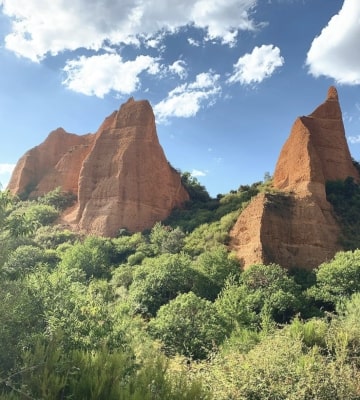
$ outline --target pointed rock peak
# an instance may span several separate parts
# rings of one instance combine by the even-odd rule
[[[349,175],[358,181],[360,177],[353,164],[346,138],[337,91],[335,87],[330,87],[328,91],[327,100],[319,106],[308,116],[304,116],[296,120],[293,126],[289,137],[282,149],[276,167],[274,175],[274,186],[284,190],[312,194],[316,193],[325,200],[325,181],[345,180]]]
[[[60,186],[65,191],[70,191],[77,195],[77,203],[60,217],[61,223],[66,223],[75,230],[79,229],[89,233],[107,236],[115,236],[121,227],[133,232],[149,229],[157,222],[166,219],[172,210],[180,207],[189,200],[189,196],[182,184],[180,175],[169,164],[157,137],[154,114],[150,103],[145,100],[137,101],[132,98],[106,118],[95,135],[91,134],[80,136],[67,133],[60,128],[56,130],[41,144],[27,152],[18,162],[7,189],[15,194],[28,193],[30,188],[37,187],[30,193],[30,197],[37,197],[51,191]]]
[[[337,90],[334,86],[330,86],[328,90],[327,97],[326,101],[327,100],[333,100],[337,101],[339,100],[338,98],[338,94]]]
[[[155,119],[154,114],[152,108],[150,104],[147,100],[142,100],[136,101],[132,96],[126,103],[122,104],[119,110],[116,115],[115,128],[121,128],[133,126],[155,126]]]

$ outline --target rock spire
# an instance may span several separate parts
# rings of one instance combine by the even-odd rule
[[[62,216],[62,221],[77,229],[83,230],[88,233],[110,236],[116,235],[119,229],[125,228],[131,231],[140,231],[152,227],[155,222],[165,219],[174,207],[179,207],[190,198],[182,185],[179,174],[170,166],[158,141],[153,111],[148,101],[135,101],[132,97],[116,111],[107,117],[96,133],[82,136],[67,133],[61,128],[51,133],[43,143],[27,152],[18,162],[7,189],[16,194],[27,192],[32,198],[44,194],[60,186],[64,190],[74,192],[78,198],[76,205]]]
[[[325,186],[326,181],[335,180],[343,180],[350,176],[359,182],[359,175],[353,164],[346,140],[340,105],[336,88],[330,86],[325,102],[316,108],[310,115],[297,118],[289,136],[281,151],[274,173],[273,186],[280,191],[275,194],[259,194],[241,214],[231,232],[231,246],[236,252],[244,267],[257,263],[277,263],[285,267],[294,267],[313,268],[334,256],[341,248],[338,241],[340,228],[326,197]]]

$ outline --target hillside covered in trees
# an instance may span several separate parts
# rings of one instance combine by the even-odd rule
[[[243,186],[228,194],[212,199],[196,179],[185,173],[182,178],[191,198],[184,209],[175,210],[164,223],[156,223],[151,230],[131,234],[121,229],[113,239],[91,236],[68,230],[66,226],[57,224],[58,215],[75,201],[72,196],[57,189],[35,200],[20,199],[6,191],[0,192],[0,399],[142,399],[275,399],[304,399],[343,400],[360,399],[360,269],[359,230],[360,188],[352,179],[327,183],[327,198],[333,205],[344,232],[339,239],[346,250],[314,269],[295,268],[288,270],[279,265],[253,265],[242,272],[237,258],[229,249],[229,232],[241,212],[253,196],[261,192],[272,192],[271,180]]]

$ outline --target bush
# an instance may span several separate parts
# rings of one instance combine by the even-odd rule
[[[200,296],[212,301],[216,299],[217,295],[219,294],[225,283],[227,278],[231,275],[235,276],[240,274],[240,266],[238,260],[230,254],[224,246],[218,246],[210,250],[199,255],[195,262],[192,264],[194,269],[199,272],[199,279],[194,290]]]
[[[112,250],[113,250],[112,244],[110,240],[97,237],[92,237],[90,236],[85,239],[83,243],[79,242],[68,248],[62,255],[61,266],[66,269],[76,269],[84,271],[87,279],[93,278],[110,278]]]
[[[163,342],[166,353],[174,355],[176,353],[195,359],[202,359],[208,357],[222,342],[225,339],[226,331],[224,323],[213,304],[207,300],[200,298],[190,291],[189,293],[181,294],[167,304],[161,307],[157,313],[156,318],[152,319],[149,324],[149,330],[153,336],[159,339]]]
[[[354,252],[350,251],[344,252],[338,252],[333,259],[320,265],[316,270],[316,285],[308,289],[307,294],[316,300],[318,304],[328,310],[333,310],[337,302],[350,297],[354,293],[360,291],[360,250],[355,250]]]
[[[30,245],[23,245],[18,247],[12,252],[10,254],[5,264],[4,263],[3,271],[8,278],[16,279],[34,269],[37,265],[42,264],[46,264],[49,266],[54,267],[59,260],[54,251],[44,250],[38,247]]]
[[[53,340],[48,343],[39,342],[33,349],[24,353],[23,358],[23,369],[13,374],[0,384],[6,383],[7,394],[0,395],[2,399],[7,400],[17,398],[35,399],[51,400],[55,399],[102,400],[117,400],[121,399],[132,400],[207,400],[211,398],[198,381],[194,380],[190,381],[181,373],[169,373],[166,360],[163,356],[152,354],[152,359],[137,360],[132,350],[128,348],[111,351],[104,347],[95,351],[73,350],[65,353],[57,341]]]
[[[60,187],[59,187],[54,190],[39,198],[38,201],[43,204],[51,206],[56,208],[57,210],[62,211],[74,204],[77,198],[77,196],[70,192],[68,192],[62,191]]]
[[[190,266],[192,261],[186,254],[178,254],[172,255],[164,254],[155,258],[144,260],[142,265],[136,268],[133,277],[133,281],[129,289],[129,298],[132,304],[133,313],[139,313],[145,316],[154,316],[159,308],[175,297],[180,293],[188,292],[192,289],[194,280],[194,273]]]

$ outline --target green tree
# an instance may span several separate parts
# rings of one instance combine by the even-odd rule
[[[253,327],[259,319],[254,309],[250,307],[248,300],[249,291],[244,285],[240,285],[238,281],[234,277],[230,277],[224,286],[214,304],[226,324],[229,334],[233,331],[241,329],[245,327]]]
[[[113,248],[110,240],[102,238],[89,236],[82,242],[78,242],[66,250],[62,256],[61,266],[67,269],[78,269],[84,271],[87,279],[93,278],[110,278]]]
[[[175,297],[180,293],[189,292],[193,286],[195,272],[191,268],[191,258],[185,254],[176,254],[172,255],[164,254],[154,258],[144,260],[142,265],[136,268],[133,277],[133,281],[129,289],[129,298],[132,304],[133,311],[140,314],[154,316],[159,308]]]
[[[182,183],[185,187],[189,194],[191,200],[195,202],[206,202],[210,200],[210,197],[205,187],[202,185],[200,183],[196,177],[192,176],[190,172],[185,172],[181,174],[181,179]]]
[[[24,281],[9,281],[1,278],[0,285],[0,378],[4,376],[4,372],[9,371],[18,363],[22,349],[32,344],[34,337],[41,334],[44,328],[43,312],[41,302],[37,294],[30,290]]]
[[[55,225],[53,226],[43,226],[37,229],[33,238],[34,242],[43,248],[51,249],[55,248],[61,244],[66,243],[73,244],[79,238],[78,234],[67,229],[63,229],[60,225]]]
[[[289,276],[286,270],[280,266],[276,264],[265,265],[259,264],[250,267],[241,274],[241,283],[245,286],[248,291],[247,301],[250,308],[259,314],[265,307],[270,312],[270,316],[277,322],[287,322],[296,312],[300,311],[301,306],[300,301],[300,287],[295,282],[293,277]]]
[[[0,190],[0,232],[4,227],[3,225],[6,217],[13,204],[14,199],[13,198],[13,197],[9,191],[4,191]]]
[[[13,279],[18,278],[28,272],[36,268],[36,266],[40,264],[45,264],[54,267],[59,260],[55,252],[51,250],[44,250],[36,246],[30,245],[21,245],[11,252],[8,258],[3,267],[3,271],[5,275]]]
[[[356,251],[338,252],[333,259],[320,265],[316,270],[316,285],[308,289],[307,294],[316,300],[320,306],[324,307],[331,310],[334,309],[336,303],[343,299],[348,298],[354,293],[360,291],[360,250],[354,250]]]
[[[39,223],[24,213],[22,214],[16,213],[12,213],[7,219],[5,223],[5,228],[9,234],[11,238],[16,238],[26,236],[30,236],[34,234],[39,225]]]
[[[56,208],[57,210],[62,211],[74,204],[76,200],[76,195],[75,195],[71,192],[66,192],[64,191],[59,187],[39,198],[38,200],[41,204],[45,204]]]
[[[221,344],[225,337],[226,331],[222,320],[213,304],[209,301],[198,297],[192,292],[179,295],[167,304],[162,306],[157,313],[156,318],[152,319],[149,324],[149,329],[153,336],[160,339],[164,343],[164,348],[168,354],[173,354],[178,353],[196,359],[202,359],[207,357]]]
[[[230,253],[227,250],[224,246],[217,246],[212,249],[199,255],[195,262],[193,264],[193,268],[200,273],[198,282],[194,291],[201,296],[213,301],[221,291],[229,275],[238,276],[240,273],[240,265],[236,258]]]
[[[151,230],[149,237],[150,237],[150,241],[153,246],[155,254],[168,253],[174,254],[180,252],[184,244],[184,239],[185,235],[180,228],[173,228],[169,226],[164,226],[161,222],[157,222]]]
[[[28,219],[41,226],[49,225],[53,223],[57,219],[59,215],[59,211],[55,207],[51,205],[43,204],[33,203],[26,209],[25,213]]]
[[[337,357],[333,358],[323,354],[317,346],[307,348],[304,344],[301,336],[290,335],[287,330],[279,330],[274,334],[266,337],[246,354],[240,354],[236,351],[229,353],[224,357],[219,356],[214,360],[208,381],[215,398],[221,400],[231,399],[246,400],[250,399],[303,400],[357,400],[359,396],[359,371],[353,365],[343,364]]]
[[[129,236],[121,236],[117,238],[112,239],[113,251],[113,263],[122,263],[126,262],[129,256],[137,252],[141,252],[143,254],[148,255],[152,254],[152,250],[149,249],[150,246],[148,244],[145,237],[142,233],[139,232]]]
[[[116,329],[111,309],[109,305],[114,299],[112,290],[105,280],[93,280],[89,283],[85,281],[84,272],[78,269],[69,270],[61,266],[50,272],[43,269],[38,269],[27,277],[28,285],[33,292],[37,292],[43,308],[43,316],[46,326],[46,330],[49,335],[61,335],[64,349],[85,349],[90,350],[99,348],[105,342],[109,347],[120,346],[124,344],[124,335],[122,331]]]

